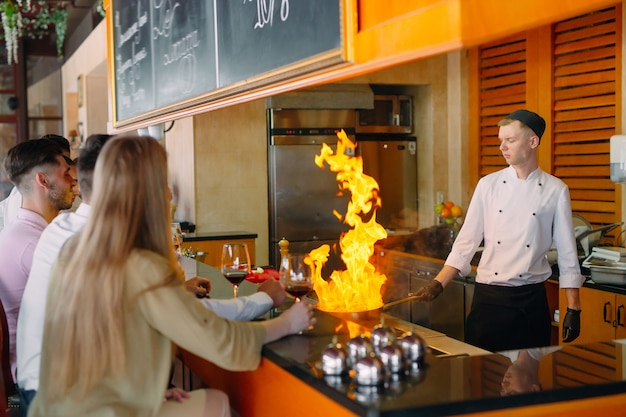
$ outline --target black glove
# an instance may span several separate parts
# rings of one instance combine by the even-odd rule
[[[440,295],[443,291],[443,287],[441,283],[437,280],[433,279],[430,283],[418,289],[419,290],[412,295],[416,297],[416,301],[423,301],[428,302],[432,301]]]
[[[568,307],[567,312],[565,318],[563,322],[562,332],[562,336],[563,342],[572,342],[579,336],[580,332],[580,316],[581,310],[575,310]]]

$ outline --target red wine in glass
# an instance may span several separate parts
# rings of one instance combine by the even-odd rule
[[[224,274],[226,278],[231,284],[235,285],[239,285],[246,277],[248,272],[231,271]]]
[[[313,284],[311,274],[310,260],[308,258],[308,254],[289,254],[289,270],[285,275],[285,279],[283,284],[286,292],[293,296],[297,303],[307,294],[313,290]]]
[[[246,243],[227,243],[223,247],[221,262],[221,271],[224,276],[233,286],[234,297],[236,298],[238,294],[238,286],[250,272],[250,259],[248,249]]]
[[[298,301],[312,290],[312,284],[288,284],[285,289],[285,291],[294,297]]]

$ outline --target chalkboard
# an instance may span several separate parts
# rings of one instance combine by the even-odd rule
[[[116,107],[117,120],[132,117],[200,94],[216,88],[217,83],[215,59],[215,41],[213,21],[213,1],[129,0],[115,0],[113,4],[114,18],[114,52]]]
[[[341,54],[341,0],[112,0],[112,11],[113,56],[109,58],[114,77],[115,125],[134,122],[165,112],[170,108],[197,105],[228,94],[231,89],[237,93],[258,87],[260,79],[271,74],[273,82],[290,76],[288,70],[282,76],[275,76],[281,69],[296,65],[300,74],[307,71],[307,64],[311,58],[334,52],[334,57]]]
[[[341,46],[339,5],[338,1],[314,0],[245,0],[241,1],[219,1],[217,7],[217,23],[219,56],[218,85],[223,86],[252,77]]]

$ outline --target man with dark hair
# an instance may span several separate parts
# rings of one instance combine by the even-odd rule
[[[22,204],[22,197],[17,187],[14,187],[6,198],[0,202],[0,230],[12,223],[16,218],[19,210]],[[62,136],[54,134],[48,134],[41,137],[41,139],[48,139],[60,146],[64,157],[68,165],[72,166],[72,162],[70,158],[70,145],[68,140]]]
[[[75,212],[60,213],[46,228],[41,235],[34,252],[32,266],[22,299],[17,327],[17,366],[19,370],[17,383],[21,401],[21,409],[26,412],[39,386],[39,366],[40,360],[46,297],[51,268],[65,242],[83,227],[87,220],[91,210],[90,203],[92,191],[92,180],[98,155],[106,142],[112,136],[104,134],[89,136],[80,152],[76,166],[78,177],[78,186],[80,190],[82,201]]]
[[[61,210],[71,207],[74,197],[72,190],[74,183],[70,173],[70,168],[64,157],[62,147],[47,138],[22,142],[11,148],[5,161],[5,169],[10,179],[22,196],[22,202],[15,221],[0,232],[0,299],[6,312],[10,336],[10,360],[12,372],[15,378],[16,361],[15,351],[17,319],[22,296],[32,263],[35,247],[44,229]]]

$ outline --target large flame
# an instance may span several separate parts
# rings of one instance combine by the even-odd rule
[[[320,310],[335,312],[355,312],[371,310],[382,307],[383,303],[381,289],[386,280],[385,275],[379,274],[369,260],[373,253],[375,242],[388,236],[386,230],[376,222],[376,210],[381,203],[378,193],[379,188],[377,182],[371,177],[363,173],[362,157],[346,155],[346,148],[355,149],[355,145],[342,130],[336,134],[339,140],[335,154],[327,144],[323,144],[320,154],[315,156],[315,163],[322,169],[325,161],[331,170],[337,173],[336,177],[341,190],[349,190],[352,195],[343,221],[353,228],[340,237],[341,256],[346,266],[345,271],[333,271],[328,281],[321,276],[322,267],[328,258],[330,247],[326,244],[310,252],[314,287],[319,300],[318,306]],[[334,213],[340,218],[340,214]]]

